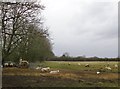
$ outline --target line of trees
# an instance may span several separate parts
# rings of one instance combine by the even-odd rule
[[[91,57],[87,58],[83,57],[66,57],[62,56],[60,57],[56,57],[47,59],[46,61],[120,61],[120,58],[105,58]]]
[[[41,11],[44,10],[45,6],[41,5],[41,4],[34,1],[30,2],[13,2],[15,3],[9,2],[0,2],[0,21],[1,27],[0,25],[1,31],[1,37],[2,39],[0,43],[2,46],[2,60],[5,61],[7,60],[18,61],[20,57],[21,58],[31,61],[42,60],[48,57],[53,57],[54,55],[54,53],[52,51],[52,46],[49,35],[48,30],[48,29],[43,26],[44,22],[41,15]]]
[[[47,59],[47,61],[120,61],[120,58],[119,57],[113,58],[101,58],[96,56],[92,57],[85,57],[85,55],[76,57],[71,57],[68,52],[64,52],[66,53],[62,53],[64,54],[60,57],[55,57]]]

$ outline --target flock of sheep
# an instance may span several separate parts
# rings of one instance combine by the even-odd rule
[[[50,67],[43,67],[43,68],[38,66],[37,68],[36,66],[36,70],[41,70],[41,72],[49,72],[51,74],[55,74],[61,72],[58,70],[54,70],[50,71]],[[104,69],[108,70],[112,70],[112,69],[109,65],[108,63],[107,67],[106,65]],[[87,67],[90,67],[90,64],[86,64],[83,66]],[[96,72],[97,75],[101,73],[100,69],[99,71]],[[118,65],[116,64],[113,66],[116,68],[118,68]],[[69,67],[71,64],[69,61],[68,63]],[[79,66],[82,64],[78,63]],[[60,64],[60,63],[59,62],[59,64]]]
[[[50,67],[42,67],[44,68],[37,66],[39,67],[36,67],[37,70],[41,70],[43,72],[49,72],[50,74],[54,74],[59,73],[59,70],[50,71]]]
[[[11,61],[7,61],[3,63],[4,64],[0,66],[1,68],[6,67],[13,67],[24,68],[28,68],[29,66],[29,62],[26,60],[20,59],[18,64],[15,63]]]
[[[50,70],[50,67],[41,67],[39,66],[34,69],[39,70],[41,70],[41,72],[49,72],[51,74],[55,74],[60,72],[60,70]],[[25,60],[20,59],[19,65],[22,65],[24,63],[29,64],[29,62]],[[112,69],[109,64],[109,63],[104,67],[106,68],[100,68],[103,69],[110,70],[111,72]],[[9,63],[5,63],[4,66],[9,66],[7,65],[11,66],[15,65],[13,63],[7,64]],[[96,72],[97,75],[101,73],[103,71],[99,70]],[[83,65],[86,67],[90,67],[92,65],[88,64]],[[116,64],[115,63],[114,68],[118,68],[118,64]],[[71,64],[69,61],[68,63],[69,67]],[[76,64],[80,66],[82,64],[78,63]],[[60,63],[59,62],[59,64],[60,64]]]
[[[111,70],[113,69],[109,66],[109,62],[107,66],[106,65],[104,69],[112,71]],[[114,68],[118,68],[118,65],[116,64],[115,63]],[[89,67],[91,65],[87,64],[86,63],[85,67]],[[101,72],[102,71],[97,71],[96,74],[100,74]],[[78,63],[78,65],[79,65],[79,64]],[[102,68],[101,67],[101,69],[102,69]]]
[[[60,72],[60,70],[51,70],[51,68],[49,67],[41,67],[39,66],[34,69],[39,70],[41,70],[41,72],[46,72],[51,74],[55,74]],[[101,74],[102,71],[100,70],[107,70],[111,71],[113,67],[110,66],[108,62],[107,66],[106,64],[105,67],[100,67],[102,68],[97,70],[99,71],[96,71],[97,76],[98,75]],[[27,65],[29,65],[29,62],[25,60],[20,59],[19,66],[22,65],[20,66],[24,66],[24,64]],[[13,67],[14,65],[14,63],[10,62],[12,63],[4,63],[4,66],[9,67]],[[91,67],[91,64],[84,64],[84,67],[88,67],[87,68]],[[114,64],[114,68],[118,68],[118,64]],[[70,62],[68,62],[68,65],[70,66],[73,64]],[[77,63],[78,66],[81,66],[81,63]],[[59,64],[61,64],[60,61]],[[83,65],[83,64],[82,63],[82,65]],[[2,66],[1,65],[1,67],[2,67]]]
[[[105,68],[105,69],[109,70],[113,70],[112,69],[109,65],[109,62],[108,64]],[[90,65],[89,64],[85,64],[85,67],[89,67]],[[118,65],[116,64],[113,66],[116,68],[118,68]],[[100,71],[97,71],[96,74],[100,74]],[[77,64],[80,65],[80,63]]]

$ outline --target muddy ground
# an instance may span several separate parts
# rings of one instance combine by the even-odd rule
[[[99,75],[98,76],[95,72],[85,71],[76,71],[78,72],[72,71],[60,70],[61,72],[57,74],[43,73],[42,74],[39,70],[27,69],[10,68],[5,68],[4,70],[3,68],[2,84],[4,88],[7,87],[118,87],[118,73],[103,73]]]

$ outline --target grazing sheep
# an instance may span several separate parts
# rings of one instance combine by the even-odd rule
[[[39,66],[35,68],[38,70],[42,69],[42,67],[39,67]]]
[[[118,66],[119,65],[115,64],[115,68],[118,68]]]
[[[4,63],[4,65],[6,68],[9,64],[8,63]]]
[[[100,74],[99,70],[97,73],[98,74]]]
[[[19,64],[21,65],[23,63],[29,64],[29,62],[25,60],[20,59],[20,63]]]
[[[104,67],[108,70],[111,70],[111,67]]]
[[[55,70],[57,71],[50,71],[51,74],[54,74],[59,73],[59,70]]]
[[[85,67],[89,67],[89,64],[86,64]]]
[[[70,62],[67,64],[70,65]]]
[[[42,68],[41,70],[42,72],[46,72],[50,70],[50,67],[45,67],[47,68]]]
[[[20,59],[19,66],[21,68],[28,68],[29,66],[29,62],[25,60]]]
[[[10,63],[10,65],[12,68],[14,64],[12,63]]]

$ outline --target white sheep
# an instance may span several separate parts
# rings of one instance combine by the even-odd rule
[[[111,67],[104,67],[108,70],[111,70]]]
[[[21,68],[28,68],[29,66],[29,62],[27,60],[23,60],[21,59],[20,58],[18,67]]]
[[[8,66],[9,64],[8,63],[4,63],[4,66]]]
[[[54,74],[59,73],[59,70],[55,70],[57,71],[50,71],[51,74]]]
[[[11,63],[10,62],[10,66],[13,66],[15,64]]]
[[[20,64],[25,63],[29,64],[29,62],[25,60],[20,59],[20,60],[19,64],[22,65]]]
[[[70,65],[70,62],[67,64]]]
[[[89,64],[86,64],[85,67],[89,67]]]
[[[100,74],[99,70],[97,73],[98,74]]]
[[[50,67],[45,67],[47,68],[42,68],[41,70],[42,72],[46,72],[50,70]]]
[[[119,65],[115,64],[115,68],[118,68],[118,66]]]
[[[35,68],[38,70],[42,69],[42,67],[39,67],[39,66]]]

